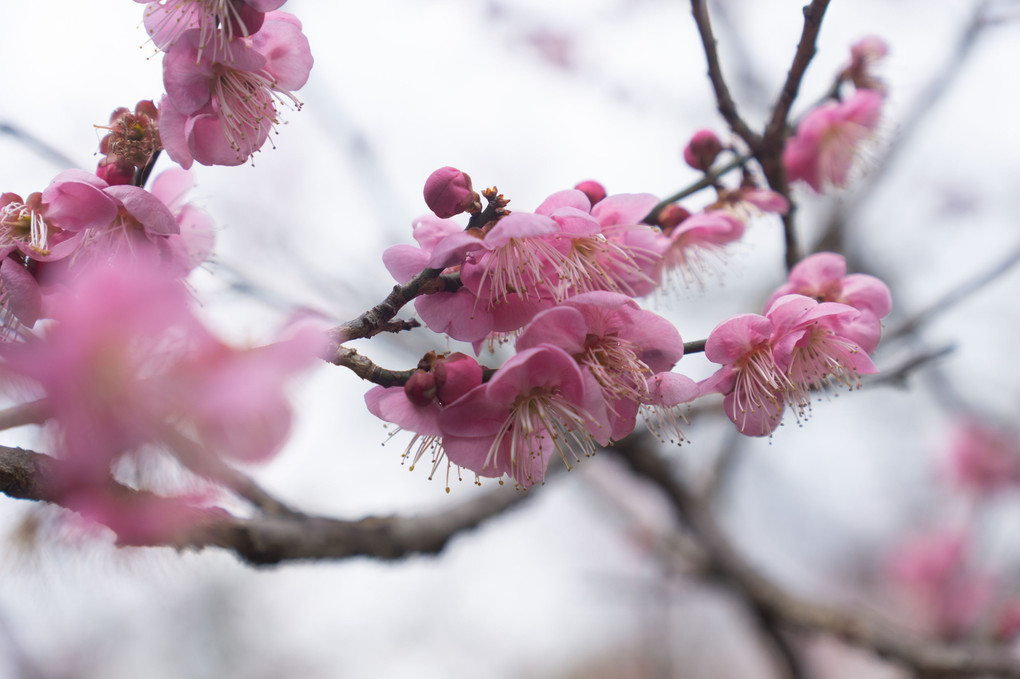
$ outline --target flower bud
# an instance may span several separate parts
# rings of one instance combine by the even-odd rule
[[[579,183],[574,188],[586,194],[590,202],[593,206],[605,198],[607,194],[606,189],[599,182],[592,180],[587,180]]]
[[[437,385],[434,375],[421,371],[415,371],[405,384],[404,387],[405,394],[410,402],[417,406],[423,407],[433,402],[437,393]]]
[[[430,210],[441,218],[449,218],[464,212],[477,213],[481,208],[480,198],[477,193],[473,191],[471,179],[467,174],[455,168],[447,166],[434,171],[426,181],[424,188],[424,199]]]
[[[695,133],[683,151],[684,160],[692,168],[706,172],[710,169],[716,158],[723,148],[722,143],[712,130],[704,129]]]
[[[664,234],[668,234],[677,226],[690,216],[689,211],[679,205],[672,203],[661,210],[656,220],[661,229]]]

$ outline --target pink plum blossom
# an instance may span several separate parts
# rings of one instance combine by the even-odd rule
[[[189,171],[179,168],[172,168],[158,175],[150,189],[151,194],[166,206],[177,222],[178,233],[167,234],[166,245],[171,261],[180,268],[181,275],[184,276],[209,258],[213,249],[215,238],[215,227],[210,217],[204,212],[185,200],[186,195],[194,185],[194,179]]]
[[[789,295],[780,298],[768,308],[766,315],[774,326],[774,354],[779,364],[786,366],[786,374],[792,384],[787,392],[788,403],[801,408],[810,404],[810,391],[840,384],[852,388],[860,386],[860,376],[878,371],[858,341],[859,337],[868,342],[879,332],[857,322],[862,313],[851,306],[830,302],[820,303],[813,299],[800,295]]]
[[[377,417],[414,434],[402,457],[410,457],[412,470],[426,452],[432,453],[432,474],[436,471],[445,455],[442,443],[443,431],[438,422],[442,409],[482,383],[482,367],[472,358],[462,353],[455,353],[448,356],[435,358],[427,363],[426,368],[416,371],[403,387],[375,387],[366,393],[365,400],[369,411]]]
[[[857,89],[869,89],[885,95],[886,88],[883,82],[873,74],[873,66],[888,54],[888,46],[884,40],[876,36],[866,36],[851,46],[851,56],[850,63],[845,67],[842,78],[850,80]]]
[[[669,371],[683,355],[683,342],[676,328],[661,316],[641,309],[635,301],[619,293],[600,291],[577,295],[569,298],[557,306],[539,313],[522,332],[515,347],[520,351],[544,344],[558,346],[571,354],[578,363],[593,376],[609,409],[613,438],[619,440],[634,429],[634,418],[640,405],[651,401],[647,380],[657,373]]]
[[[969,542],[966,535],[958,531],[941,531],[918,536],[897,547],[889,559],[889,571],[893,579],[911,598],[916,606],[920,619],[929,627],[931,632],[944,639],[957,639],[974,630],[992,600],[994,593],[994,581],[989,575],[977,571],[968,561]]]
[[[710,259],[723,257],[725,246],[740,239],[746,230],[743,220],[726,211],[717,210],[693,215],[681,222],[667,234],[658,238],[656,247],[660,248],[661,260],[658,266],[657,278],[666,281],[675,281],[685,286],[702,280],[712,266]]]
[[[489,381],[475,388],[445,408],[438,416],[447,458],[453,463],[486,477],[511,476],[522,488],[543,482],[551,456],[558,453],[569,466],[569,459],[594,453],[594,443],[608,444],[610,428],[597,386],[582,372],[573,358],[562,349],[549,345],[541,345],[518,353],[504,364]]]
[[[711,361],[722,365],[721,369],[700,384],[702,393],[724,393],[724,411],[740,432],[750,436],[764,436],[772,433],[781,421],[786,401],[786,393],[795,386],[785,372],[785,366],[778,364],[774,353],[775,339],[775,327],[769,318],[755,314],[742,314],[723,321],[710,334],[706,343],[705,356]]]
[[[160,444],[177,451],[182,440],[205,456],[223,456],[250,461],[265,460],[280,448],[289,429],[290,409],[283,394],[284,383],[323,352],[324,336],[316,331],[305,332],[283,342],[253,349],[233,350],[212,336],[189,310],[189,295],[174,270],[152,263],[114,257],[109,266],[97,264],[86,268],[71,286],[51,294],[50,309],[53,321],[39,341],[0,346],[8,373],[28,378],[41,388],[46,410],[56,426],[56,453],[65,460],[52,492],[75,495],[86,508],[85,496],[94,498],[93,506],[106,507],[115,500],[108,482],[111,462],[123,455],[143,451],[151,444]]]
[[[981,494],[993,492],[1020,483],[1020,444],[1014,432],[977,418],[967,418],[957,423],[951,436],[947,469],[952,480],[959,489]]]
[[[876,130],[880,119],[883,97],[875,91],[862,89],[857,91],[845,101],[825,103],[807,113],[797,127],[796,134],[788,140],[783,158],[789,181],[804,181],[817,192],[823,192],[828,186],[843,187],[847,185],[851,169],[859,154],[862,143],[869,139]]]
[[[222,47],[232,39],[251,36],[261,28],[266,12],[279,9],[287,0],[134,0],[146,6],[144,16],[145,27],[157,48],[166,51],[188,29],[198,30],[201,47],[209,46]]]
[[[888,288],[881,280],[866,274],[847,274],[846,259],[838,253],[820,252],[804,258],[791,269],[786,284],[778,288],[770,297],[769,304],[786,294],[799,294],[814,298],[820,302],[838,302],[869,312],[879,319],[885,318],[892,309],[891,295]]]
[[[240,165],[264,144],[278,120],[276,102],[288,102],[300,106],[293,92],[305,84],[313,62],[307,41],[297,20],[281,11],[268,14],[261,29],[250,38],[237,38],[225,44],[206,49],[201,33],[196,29],[185,31],[166,53],[163,64],[163,76],[166,94],[161,101],[159,126],[164,147],[172,159],[186,169],[195,161],[208,165]]]

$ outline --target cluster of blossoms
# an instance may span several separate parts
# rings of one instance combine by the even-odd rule
[[[294,93],[305,84],[314,61],[297,17],[277,10],[286,0],[135,0],[146,5],[145,25],[156,47],[164,51],[163,78],[166,93],[159,102],[159,126],[164,149],[172,159],[186,169],[194,162],[207,165],[241,165],[263,146],[279,121],[278,104],[301,107]]]
[[[850,62],[842,71],[833,90],[833,98],[818,105],[805,114],[797,127],[796,134],[787,142],[783,158],[789,181],[805,181],[815,192],[822,192],[828,187],[846,187],[863,143],[873,136],[881,118],[881,111],[886,92],[883,83],[873,75],[872,66],[887,54],[887,47],[883,41],[869,36],[852,46]],[[853,84],[854,90],[847,98],[839,99],[843,83]]]
[[[415,245],[397,245],[384,252],[383,262],[401,285],[421,275],[443,276],[450,285],[415,299],[417,315],[432,330],[473,345],[476,354],[497,343],[514,341],[515,355],[494,371],[464,354],[428,355],[402,386],[378,386],[365,399],[372,414],[415,434],[405,453],[416,461],[430,451],[434,473],[442,460],[488,478],[508,475],[523,488],[542,481],[554,452],[567,463],[631,433],[642,409],[652,430],[681,441],[678,406],[709,394],[723,394],[725,411],[740,432],[756,437],[773,433],[788,405],[799,419],[805,415],[814,392],[841,385],[852,388],[876,369],[871,360],[892,302],[886,285],[867,275],[847,275],[845,261],[837,254],[821,253],[801,261],[767,303],[764,315],[746,314],[722,321],[705,342],[705,356],[722,367],[700,384],[673,370],[686,349],[678,331],[666,319],[640,308],[635,300],[663,287],[701,282],[706,272],[744,232],[751,219],[764,213],[785,213],[790,206],[782,195],[759,186],[744,157],[710,130],[700,130],[682,152],[687,165],[704,174],[701,184],[715,190],[716,200],[695,214],[672,199],[661,202],[651,194],[610,194],[597,182],[587,181],[549,196],[532,212],[507,210],[508,201],[493,188],[477,193],[468,175],[453,167],[440,168],[425,182],[424,199],[432,213],[414,222]],[[784,157],[791,179],[803,179],[816,189],[844,184],[859,142],[873,130],[884,91],[869,69],[884,53],[884,45],[873,39],[857,44],[833,92],[846,81],[858,89],[848,102],[823,106],[806,116]],[[739,165],[742,177],[738,187],[726,187],[718,177]],[[719,160],[730,153],[728,167]]]
[[[145,22],[155,45],[164,51],[165,94],[158,106],[149,100],[113,112],[100,145],[101,158],[95,173],[77,169],[62,171],[42,190],[23,196],[12,192],[0,194],[0,343],[5,383],[35,395],[38,418],[51,424],[55,453],[64,460],[48,491],[64,504],[117,529],[122,538],[167,528],[173,517],[151,496],[132,496],[129,508],[109,480],[112,464],[124,456],[157,449],[170,453],[198,474],[215,477],[224,460],[263,461],[282,445],[290,425],[290,409],[283,392],[288,379],[325,351],[320,331],[255,349],[235,349],[214,338],[192,313],[184,278],[211,255],[215,230],[209,216],[185,200],[194,180],[187,168],[193,163],[235,165],[243,162],[263,144],[277,119],[275,102],[306,82],[312,59],[296,18],[275,10],[284,2],[182,1],[147,2]],[[163,150],[181,166],[164,171],[145,187]]]
[[[941,469],[953,501],[963,501],[965,521],[962,525],[931,527],[896,546],[889,557],[888,570],[892,584],[910,611],[937,637],[948,640],[981,638],[997,642],[1014,641],[1020,633],[1020,595],[1011,587],[1001,565],[992,564],[981,548],[980,504],[1017,492],[1020,487],[1020,438],[1014,429],[968,414],[952,424]]]
[[[847,275],[844,260],[827,252],[803,260],[772,298],[764,316],[744,315],[724,321],[707,340],[706,357],[724,366],[701,384],[672,371],[685,352],[679,332],[664,317],[641,309],[636,300],[675,278],[684,282],[699,279],[707,255],[742,237],[749,217],[767,211],[782,212],[788,207],[781,195],[756,186],[746,170],[740,188],[730,189],[716,183],[717,200],[696,215],[674,203],[662,204],[651,194],[610,195],[592,180],[550,196],[533,212],[509,212],[506,199],[494,189],[485,191],[486,208],[467,174],[450,167],[438,169],[425,184],[425,199],[433,214],[420,218],[413,227],[418,246],[397,245],[384,252],[384,263],[397,281],[405,284],[425,270],[455,280],[454,288],[418,297],[414,303],[422,322],[435,331],[474,345],[475,352],[512,339],[516,354],[494,372],[464,354],[430,355],[403,386],[375,387],[365,396],[370,412],[415,434],[406,451],[416,461],[431,451],[434,471],[442,460],[486,477],[510,476],[523,488],[542,481],[554,452],[568,463],[632,432],[643,409],[653,429],[682,441],[677,406],[711,393],[724,393],[726,411],[741,433],[764,436],[776,429],[787,404],[802,416],[812,391],[835,384],[858,385],[860,375],[876,371],[868,355],[878,346],[881,319],[892,307],[888,289],[873,276]],[[724,146],[712,132],[701,131],[684,150],[688,164],[709,175]],[[466,226],[453,219],[464,212],[470,215]]]
[[[723,409],[742,433],[754,436],[768,435],[780,424],[786,405],[792,407],[799,418],[810,405],[812,392],[837,384],[853,387],[859,385],[859,375],[877,372],[869,356],[877,347],[881,333],[881,320],[892,310],[889,289],[879,279],[863,274],[846,275],[846,263],[842,256],[832,253],[818,253],[803,260],[791,270],[787,283],[775,291],[766,305],[765,315],[744,314],[723,321],[710,334],[705,349],[707,359],[724,366],[700,385],[703,393],[717,392],[725,395]]]

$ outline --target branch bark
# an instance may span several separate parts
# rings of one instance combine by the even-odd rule
[[[478,527],[486,521],[525,501],[536,493],[536,489],[521,493],[506,486],[437,513],[419,516],[395,516],[369,517],[352,521],[293,513],[282,513],[246,518],[236,517],[219,508],[186,507],[175,498],[160,498],[148,492],[129,488],[110,479],[111,485],[125,501],[142,499],[166,503],[167,509],[179,515],[184,509],[191,518],[187,527],[172,535],[154,535],[147,539],[134,534],[120,542],[134,546],[165,546],[180,550],[218,548],[232,552],[249,565],[262,566],[300,560],[334,560],[362,556],[385,560],[397,560],[416,554],[438,554],[458,534]],[[61,504],[61,498],[51,491],[50,482],[62,461],[31,451],[0,446],[0,492],[14,498]]]

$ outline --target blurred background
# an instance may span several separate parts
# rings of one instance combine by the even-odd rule
[[[119,549],[104,529],[85,530],[58,510],[3,498],[0,507],[0,677],[494,677],[780,677],[733,595],[692,577],[671,544],[676,527],[656,491],[631,478],[612,456],[601,454],[552,479],[526,504],[454,540],[441,555],[385,564],[366,559],[252,569],[228,554]],[[411,241],[411,221],[426,210],[420,191],[430,171],[448,164],[469,172],[477,187],[497,185],[517,209],[531,210],[552,192],[595,178],[611,192],[670,194],[699,178],[679,156],[691,133],[708,126],[723,136],[688,3],[662,0],[384,0],[334,3],[291,0],[282,8],[301,18],[316,61],[298,111],[287,111],[273,143],[240,168],[196,167],[194,199],[219,225],[215,258],[191,278],[209,325],[234,343],[265,343],[295,313],[313,313],[341,323],[380,300],[393,284],[380,259],[386,246]],[[1020,272],[1006,272],[880,348],[875,362],[888,374],[914,359],[947,351],[902,379],[821,400],[804,423],[788,420],[770,439],[738,440],[718,413],[692,412],[687,445],[666,450],[679,472],[698,483],[727,461],[714,508],[748,560],[792,591],[822,601],[859,606],[923,631],[930,625],[922,606],[889,575],[889,556],[917,535],[966,527],[973,537],[972,566],[997,575],[998,593],[1020,589],[1020,495],[1008,489],[978,503],[953,488],[944,470],[955,425],[968,412],[1013,425],[1020,407],[1015,333],[1020,332]],[[877,69],[890,89],[884,123],[851,189],[823,198],[798,190],[801,234],[809,246],[838,232],[853,270],[879,275],[893,290],[892,331],[970,280],[1003,264],[1020,243],[1020,78],[1020,3],[961,0],[859,0],[831,3],[794,115],[824,94],[855,41],[872,33],[887,40],[891,54]],[[141,27],[142,5],[128,1],[2,3],[1,82],[0,141],[0,190],[28,195],[69,165],[92,169],[110,111],[162,93],[160,61]],[[294,387],[297,421],[292,441],[272,463],[250,470],[270,491],[304,511],[343,518],[433,511],[493,489],[497,484],[452,483],[400,465],[406,438],[393,438],[362,406],[367,385],[345,370],[322,365]],[[726,74],[744,117],[759,129],[785,76],[802,26],[801,0],[709,2]],[[700,339],[729,314],[757,311],[784,277],[781,224],[761,218],[703,287],[648,299],[646,306],[674,320],[685,340]],[[896,669],[821,636],[795,639],[813,677],[897,677]],[[383,366],[405,370],[428,349],[460,348],[423,329],[396,338],[354,345]],[[43,446],[29,429],[2,432],[4,445]],[[697,379],[714,370],[699,354],[678,367]],[[35,136],[67,158],[52,158],[25,141]]]

